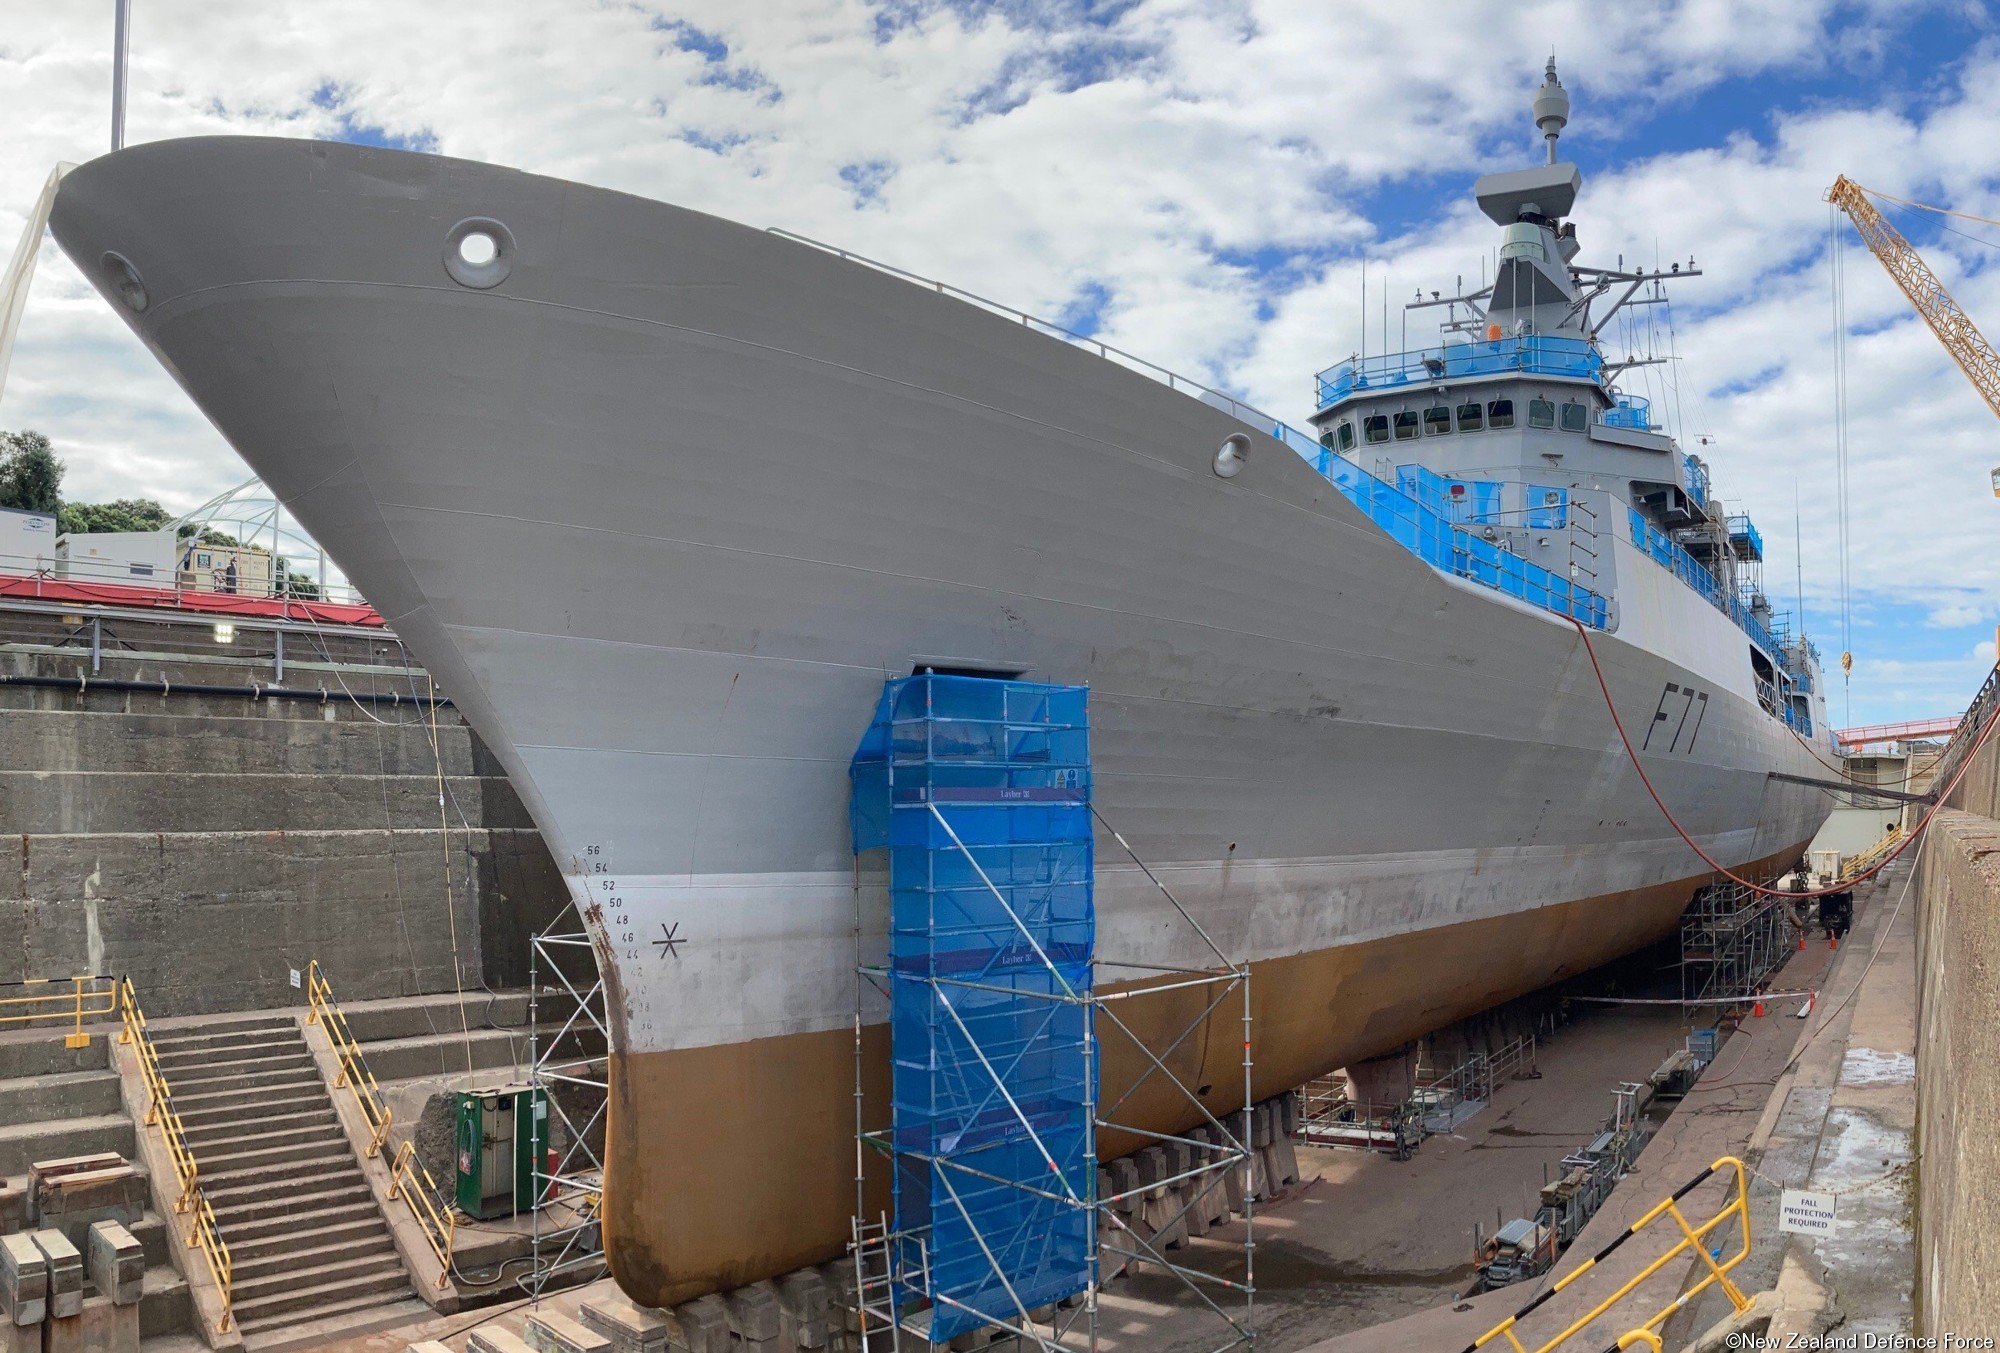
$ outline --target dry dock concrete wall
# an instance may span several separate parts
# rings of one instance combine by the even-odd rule
[[[2000,1330],[2000,739],[1983,748],[1925,835],[1918,867],[1918,1147],[1916,1315],[1919,1333],[1985,1334]]]
[[[292,663],[284,684],[330,691],[324,703],[188,694],[175,686],[272,684],[270,664],[238,650],[229,654],[102,652],[95,677],[166,683],[162,692],[0,687],[0,982],[98,972],[131,977],[150,1015],[229,1011],[300,1003],[289,976],[316,958],[346,1000],[452,990],[454,932],[462,981],[471,989],[525,984],[529,935],[549,924],[561,906],[562,882],[539,837],[492,755],[449,708],[439,711],[434,752],[430,723],[412,704],[367,708],[344,693],[425,688],[424,676],[335,652],[338,662]],[[89,676],[88,655],[42,643],[0,645],[0,673]],[[447,793],[443,823],[438,804],[440,770]]]

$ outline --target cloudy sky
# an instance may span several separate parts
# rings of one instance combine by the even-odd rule
[[[1821,194],[1839,172],[1896,195],[2000,219],[2000,27],[1977,0],[1430,0],[716,0],[653,4],[584,0],[324,0],[310,4],[135,0],[128,141],[232,131],[357,140],[505,163],[811,234],[1071,324],[1302,422],[1312,409],[1312,372],[1364,347],[1404,347],[1402,303],[1415,289],[1475,285],[1496,233],[1469,200],[1474,175],[1540,159],[1526,105],[1552,48],[1577,105],[1562,149],[1585,170],[1580,262],[1696,260],[1704,272],[1611,343],[1679,358],[1631,382],[1712,465],[1722,496],[1757,518],[1768,546],[1767,586],[1785,610],[1797,594],[1796,503],[1807,623],[1833,666],[1843,645],[1835,480],[1830,241],[1845,241],[1851,460],[1851,701],[1833,680],[1837,724],[1956,711],[1991,665],[2000,610],[2000,504],[1986,482],[2000,458],[2000,425],[1844,224],[1834,233]],[[145,495],[186,510],[248,473],[50,243],[45,249],[0,410],[0,427],[44,430],[69,462],[70,497]],[[108,136],[112,0],[0,0],[0,248],[9,247],[52,164],[102,153]],[[2000,332],[2000,228],[1899,210],[1892,214],[1975,319]],[[1430,311],[1408,316],[1409,347],[1431,337]]]

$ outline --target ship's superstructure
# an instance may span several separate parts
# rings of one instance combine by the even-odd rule
[[[451,695],[501,761],[564,869],[607,972],[614,1039],[604,1227],[615,1274],[640,1301],[662,1305],[834,1256],[853,1213],[855,959],[880,961],[889,909],[883,870],[852,853],[849,764],[888,679],[926,670],[1090,687],[1092,804],[1231,958],[1254,969],[1255,1098],[1264,1098],[1667,934],[1709,870],[1655,808],[1613,728],[1598,668],[1653,784],[1703,851],[1738,870],[1793,863],[1828,811],[1808,744],[1826,736],[1809,644],[1781,633],[1753,591],[1756,532],[1715,507],[1700,466],[1657,430],[1593,341],[1606,309],[1654,276],[1577,265],[1574,167],[1552,164],[1480,181],[1505,257],[1490,291],[1454,300],[1452,340],[1430,351],[1348,362],[1322,375],[1317,440],[1231,400],[838,252],[654,201],[438,156],[276,139],[204,138],[133,147],[67,177],[51,217],[59,242]],[[1100,841],[1094,899],[1102,943],[1137,962],[1200,962],[1155,923],[1153,879]],[[1235,1014],[1172,1049],[1173,1075],[1219,1114],[1245,1095]],[[878,1005],[861,1018],[865,1125],[883,1121],[888,1041]],[[1139,1093],[1122,1114],[1166,1132],[1189,1125],[1179,1098]],[[1140,1074],[1137,1049],[1105,1046],[1105,1098]],[[1566,111],[1552,77],[1536,108],[1546,133]]]
[[[1826,737],[1817,650],[1778,619],[1760,584],[1763,539],[1747,514],[1731,514],[1713,494],[1707,465],[1654,423],[1649,399],[1619,391],[1620,375],[1657,359],[1606,360],[1600,335],[1627,304],[1658,304],[1669,280],[1701,275],[1693,262],[1649,270],[1584,266],[1572,211],[1581,188],[1580,169],[1555,157],[1570,103],[1551,60],[1533,109],[1548,146],[1547,165],[1481,177],[1473,188],[1479,207],[1502,230],[1493,282],[1475,292],[1419,299],[1410,309],[1449,308],[1441,343],[1430,348],[1345,361],[1318,374],[1315,425],[1323,449],[1318,467],[1363,499],[1374,487],[1345,467],[1359,469],[1461,530],[1441,564],[1462,575],[1485,579],[1596,626],[1625,632],[1620,577],[1648,558],[1701,594],[1742,628],[1759,704],[1803,735]]]

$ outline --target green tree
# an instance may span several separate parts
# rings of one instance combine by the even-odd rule
[[[291,563],[285,556],[279,555],[276,559],[276,568],[279,588],[283,596],[307,600],[322,600],[322,591],[318,582],[308,575],[293,572]]]
[[[59,513],[59,529],[64,533],[136,532],[163,530],[172,520],[166,509],[155,500],[143,499],[121,499],[101,504],[63,503]]]
[[[55,514],[61,507],[60,491],[65,465],[53,452],[49,439],[39,432],[25,430],[17,433],[0,433],[0,506],[28,511]]]

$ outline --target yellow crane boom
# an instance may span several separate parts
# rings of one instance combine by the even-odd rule
[[[2000,356],[1917,252],[1868,199],[1869,190],[1841,175],[1826,194],[1826,199],[1847,214],[1865,242],[1996,415],[2000,417]],[[2000,492],[2000,480],[1996,480],[1996,492]]]

